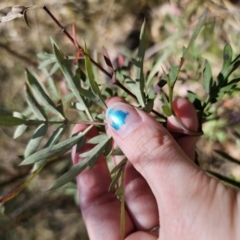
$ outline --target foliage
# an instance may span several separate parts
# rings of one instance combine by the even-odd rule
[[[76,40],[76,31],[73,25],[72,36],[68,33],[48,9],[44,6],[43,8],[68,38],[76,46],[76,56],[67,56],[53,39],[51,39],[52,52],[45,52],[37,54],[40,61],[39,68],[43,70],[49,68],[49,77],[53,79],[56,75],[61,73],[64,77],[69,93],[65,96],[59,96],[55,81],[51,82],[54,95],[49,94],[45,86],[39,81],[40,77],[30,70],[26,69],[25,95],[28,106],[23,112],[0,110],[0,126],[16,127],[14,138],[20,137],[30,127],[35,129],[23,153],[21,165],[32,165],[32,172],[27,180],[20,186],[1,198],[0,202],[6,202],[18,195],[51,161],[64,155],[75,145],[80,150],[86,142],[86,136],[93,125],[98,127],[100,135],[88,140],[94,147],[90,150],[81,154],[82,161],[64,173],[48,189],[56,189],[70,182],[86,168],[93,168],[100,155],[104,154],[108,159],[117,154],[123,155],[112,149],[112,139],[105,133],[103,112],[106,108],[105,101],[107,97],[116,95],[125,97],[133,104],[147,112],[152,113],[158,121],[165,125],[167,117],[173,115],[183,129],[178,133],[198,136],[202,135],[202,124],[216,118],[216,111],[212,110],[213,106],[222,101],[226,95],[230,96],[235,93],[240,79],[238,69],[240,62],[240,55],[234,56],[233,50],[229,43],[223,48],[222,67],[215,78],[209,60],[203,60],[202,81],[205,92],[203,97],[192,91],[188,91],[188,98],[196,108],[200,124],[197,132],[188,131],[176,116],[173,110],[172,105],[175,94],[175,87],[188,60],[190,51],[194,48],[197,35],[204,30],[207,17],[207,9],[202,15],[186,48],[184,47],[178,63],[170,63],[169,69],[162,69],[162,74],[156,73],[157,59],[152,60],[152,67],[146,70],[145,59],[147,40],[146,35],[146,23],[144,22],[140,31],[138,52],[125,61],[132,63],[127,69],[123,66],[116,68],[108,53],[106,48],[103,48],[103,57],[108,70],[103,67],[91,57],[86,43],[83,49]],[[121,232],[124,233],[124,169],[127,159],[124,158],[120,164],[114,167],[110,173],[112,177],[112,181],[108,191],[115,191],[117,196],[122,203],[121,214]],[[84,123],[90,125],[86,130],[63,140],[68,127],[77,123]],[[32,8],[22,6],[25,10],[14,17],[24,17],[27,24],[30,25],[25,13]],[[77,111],[78,117],[71,121],[67,114],[69,109]],[[238,164],[238,160],[220,152],[216,152],[225,159]],[[220,179],[233,185],[240,186],[236,181],[216,175]],[[153,107],[159,97],[161,101],[161,107],[157,112]],[[106,75],[105,83],[99,83],[101,72]],[[13,19],[2,18],[2,23]],[[51,126],[50,138],[48,135]],[[75,58],[75,64],[72,63]]]

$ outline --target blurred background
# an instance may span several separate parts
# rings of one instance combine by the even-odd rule
[[[210,10],[205,27],[197,39],[189,58],[186,62],[175,89],[175,95],[185,97],[188,89],[196,93],[201,97],[205,96],[202,84],[202,73],[204,59],[207,59],[212,67],[213,76],[217,75],[222,66],[222,52],[225,44],[230,43],[236,56],[240,53],[239,39],[240,35],[240,0],[208,0],[204,1],[184,0],[175,1],[145,0],[138,1],[118,0],[84,0],[80,1],[54,0],[42,0],[36,1],[24,0],[18,1],[8,0],[0,2],[0,9],[15,5],[46,5],[67,31],[71,32],[72,23],[76,25],[78,41],[82,45],[86,42],[92,54],[99,62],[103,61],[101,54],[102,45],[106,47],[111,58],[115,59],[119,54],[131,55],[137,49],[139,33],[143,20],[146,18],[148,42],[146,53],[146,66],[150,69],[154,62],[158,61],[156,72],[163,67],[167,69],[170,63],[179,64],[182,48],[187,45],[200,16],[207,6]],[[47,240],[59,239],[63,240],[88,239],[81,213],[79,209],[75,182],[70,183],[55,191],[45,192],[53,181],[71,167],[70,153],[61,158],[51,162],[31,184],[15,198],[5,204],[0,205],[0,239],[12,240],[16,239]],[[65,54],[74,56],[76,51],[74,47],[42,9],[28,11],[29,28],[22,18],[0,24],[0,108],[14,110],[21,112],[26,106],[23,91],[23,85],[25,81],[25,68],[38,73],[43,83],[47,81],[46,69],[39,69],[40,60],[36,54],[43,52],[53,53],[50,41],[50,36],[54,39]],[[240,103],[239,88],[235,92],[232,97],[226,96],[214,107],[217,117],[203,125],[204,135],[198,141],[198,154],[201,167],[206,170],[211,170],[229,178],[236,182],[240,182],[240,165],[228,161],[212,150],[222,150],[238,161],[240,157],[240,132],[239,128],[240,116]],[[31,168],[17,166],[21,161],[18,155],[22,155],[29,138],[32,134],[31,130],[16,140],[12,139],[13,129],[0,127],[0,196],[4,195],[11,190],[23,183],[30,172]],[[65,93],[60,72],[55,80],[60,92]]]

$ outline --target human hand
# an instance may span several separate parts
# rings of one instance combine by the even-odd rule
[[[108,132],[127,157],[129,161],[125,169],[126,234],[126,240],[149,240],[156,239],[185,240],[189,239],[193,240],[240,239],[239,216],[240,197],[238,192],[221,184],[218,180],[211,178],[201,171],[193,162],[196,137],[177,135],[173,137],[169,132],[146,113],[127,104],[118,98],[112,98],[107,102],[108,108],[107,114]],[[105,160],[102,156],[92,170],[85,170],[77,177],[77,181],[81,210],[91,240],[99,239],[110,240],[120,239],[120,202],[116,198],[113,192],[108,192],[108,188],[111,182],[107,165]],[[174,110],[178,117],[187,128],[192,131],[197,131],[197,118],[194,108],[187,100],[177,99],[174,103]],[[169,129],[180,129],[171,116],[167,124]],[[73,160],[75,164],[81,160],[73,150]],[[83,130],[86,126],[81,125],[76,125],[74,132]],[[159,237],[157,232],[149,231],[160,224]],[[90,133],[91,137],[97,134],[95,127]],[[92,146],[86,144],[84,151]]]

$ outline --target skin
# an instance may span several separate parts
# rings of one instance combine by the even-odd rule
[[[225,186],[217,180],[208,176],[193,163],[195,145],[198,138],[190,136],[176,135],[172,136],[168,131],[145,112],[138,110],[143,120],[141,125],[124,139],[120,137],[108,126],[107,131],[113,138],[115,143],[122,149],[129,161],[126,167],[125,183],[126,225],[125,240],[152,240],[156,239],[165,240],[200,240],[213,239],[224,240],[229,239],[234,240],[240,239],[240,194],[235,189]],[[77,177],[77,183],[82,214],[91,240],[120,240],[120,203],[115,197],[113,192],[107,192],[111,181],[104,156],[100,158],[92,170],[86,170]],[[174,103],[174,110],[178,117],[187,128],[192,131],[197,131],[197,117],[193,107],[186,99],[176,99]],[[167,129],[180,129],[174,119],[170,117],[167,125]],[[116,97],[108,100],[107,105],[117,102],[125,102],[120,98]],[[72,155],[74,164],[81,161],[73,148]],[[73,132],[81,131],[87,126],[83,125],[76,125]],[[157,225],[161,226],[159,231],[153,233],[149,231]],[[95,127],[88,136],[92,137],[98,133]],[[82,151],[91,148],[88,143]],[[114,159],[116,164],[121,159]]]

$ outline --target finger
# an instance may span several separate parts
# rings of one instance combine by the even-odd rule
[[[85,169],[77,178],[77,185],[81,210],[88,232],[90,240],[101,239],[111,240],[114,239],[120,239],[121,234],[120,231],[120,202],[116,198],[114,193],[108,191],[108,187],[110,186],[111,180],[105,158],[102,155],[97,162],[91,170]],[[126,235],[133,231],[134,227],[132,223],[128,214],[126,212]],[[74,165],[81,161],[79,157],[79,151],[77,154],[73,148],[72,155]],[[82,131],[87,127],[84,125],[76,125],[72,132],[77,132]],[[89,139],[98,134],[96,128],[92,128],[88,135]],[[93,146],[89,144],[85,144],[85,145],[81,152],[86,151],[92,148]]]
[[[167,130],[146,113],[131,106],[123,103],[114,103],[108,107],[106,120],[110,131],[114,139],[119,146],[133,165],[146,180],[154,193],[160,207],[173,204],[172,200],[177,201],[178,198],[185,199],[185,197],[182,188],[186,189],[193,176],[200,171],[185,154]]]
[[[173,101],[173,108],[175,113],[177,117],[180,121],[185,127],[187,129],[191,131],[197,131],[198,127],[198,120],[195,108],[194,107],[187,99],[179,98],[178,98]],[[187,155],[190,159],[194,160],[195,158],[195,149],[196,143],[198,138],[194,136],[188,136],[180,134],[176,134],[175,139],[179,145]],[[172,116],[167,119],[167,129],[170,130],[180,130],[182,129],[178,122],[176,121],[176,117]]]
[[[135,230],[144,230],[146,231],[151,229],[158,225],[159,225],[159,217],[157,203],[155,197],[152,192],[147,182],[138,171],[134,168],[132,164],[128,162],[125,168],[125,187],[124,191],[125,193],[125,203],[132,220],[135,226]],[[116,97],[108,100],[106,104],[112,104],[116,102],[121,102],[126,103],[122,98]],[[115,157],[114,160],[115,164],[117,164],[121,161],[122,157]]]

